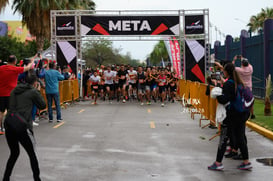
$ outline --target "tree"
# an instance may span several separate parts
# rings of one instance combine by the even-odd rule
[[[267,19],[272,19],[273,17],[273,8],[268,8],[268,7],[265,9],[261,8],[261,12],[256,15],[251,16],[251,17],[248,24],[246,25],[248,26],[250,31],[252,32],[256,32],[262,30],[263,28],[264,21]]]
[[[153,65],[155,65],[159,64],[162,60],[162,59],[167,60],[168,58],[168,53],[163,40],[160,40],[154,47],[154,48],[151,54],[150,55],[150,60]]]
[[[12,9],[16,12],[20,13],[22,16],[22,21],[23,25],[26,25],[32,35],[36,36],[37,46],[37,50],[39,51],[43,50],[43,47],[45,39],[50,39],[50,10],[63,10],[67,9],[71,10],[78,9],[86,9],[90,10],[95,8],[95,3],[91,0],[41,0],[37,1],[31,0],[14,0],[12,5]],[[0,0],[0,10],[4,8],[8,1]]]

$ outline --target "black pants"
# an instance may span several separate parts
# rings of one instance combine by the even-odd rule
[[[8,145],[10,149],[10,154],[9,158],[7,162],[6,169],[4,175],[3,181],[9,181],[10,179],[11,174],[15,164],[20,154],[19,143],[23,146],[27,153],[30,159],[31,166],[33,173],[34,181],[41,181],[40,177],[40,173],[38,161],[36,155],[34,148],[34,138],[33,134],[30,130],[26,130],[24,133],[18,134],[12,130],[11,130],[7,127],[6,126],[6,131],[5,133]]]
[[[218,148],[216,160],[218,162],[222,162],[226,149],[228,138],[229,140],[229,137],[232,142],[232,148],[236,147],[240,148],[242,155],[243,159],[246,160],[249,158],[247,145],[245,133],[245,123],[248,117],[249,113],[228,113],[227,118],[225,119],[221,128],[221,133]]]

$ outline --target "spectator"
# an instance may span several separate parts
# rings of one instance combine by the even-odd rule
[[[2,125],[2,121],[4,114],[4,112],[8,109],[9,105],[9,99],[11,91],[16,87],[17,83],[18,75],[31,69],[33,66],[34,59],[36,56],[24,67],[16,67],[16,62],[17,60],[15,55],[10,55],[8,59],[8,61],[7,65],[0,66],[0,73],[1,71],[0,78],[0,135],[4,134],[4,129]]]
[[[60,103],[59,88],[59,81],[64,80],[64,76],[59,72],[56,69],[56,65],[54,62],[50,62],[52,63],[49,63],[49,70],[47,70],[45,74],[45,78],[46,88],[45,87],[46,93],[46,97],[48,102],[48,106],[49,122],[53,122],[52,100],[53,98],[55,103],[57,114],[57,122],[59,122],[62,120],[61,113]]]
[[[241,56],[239,56],[241,61],[241,67],[236,67],[236,71],[237,71],[241,78],[244,83],[244,86],[249,87],[251,91],[252,89],[252,79],[253,69],[252,65],[248,62],[248,59],[244,58]],[[254,111],[253,110],[253,105],[250,111],[251,115],[251,119],[255,119]],[[238,56],[236,56],[235,58],[234,56],[233,63],[235,63],[235,61]]]
[[[25,84],[21,83],[11,92],[10,97],[10,108],[7,114],[11,114],[11,111],[16,110],[20,115],[24,117],[27,122],[27,128],[21,132],[15,130],[5,121],[6,134],[6,138],[10,149],[10,155],[7,163],[6,168],[4,175],[3,181],[9,181],[12,171],[17,160],[19,156],[19,142],[23,146],[27,153],[30,159],[31,167],[33,172],[33,176],[35,181],[40,181],[40,173],[38,161],[35,153],[34,142],[34,137],[32,127],[32,118],[31,113],[33,105],[36,105],[39,109],[43,109],[47,106],[45,102],[39,91],[40,87],[37,81],[37,78],[34,71],[29,71],[25,79]]]
[[[69,68],[66,66],[64,66],[63,71],[64,80],[69,80],[71,75],[69,72]]]

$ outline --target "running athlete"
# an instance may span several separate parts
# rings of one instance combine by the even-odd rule
[[[145,88],[146,92],[147,104],[150,105],[151,105],[151,89],[153,78],[151,74],[151,69],[152,68],[148,67],[146,73],[146,84]]]
[[[176,96],[177,87],[177,83],[178,79],[176,78],[174,73],[172,72],[169,80],[168,81],[170,88],[170,97],[172,101],[173,104],[174,102],[174,100]]]
[[[110,103],[112,103],[111,101],[113,98],[114,84],[114,80],[116,75],[114,71],[112,71],[110,66],[107,66],[107,70],[105,72],[104,70],[104,75],[106,90],[107,91]]]
[[[120,69],[117,73],[118,85],[118,95],[117,99],[119,99],[119,97],[122,93],[123,99],[123,103],[127,102],[126,101],[126,85],[128,74],[128,73],[125,69],[124,65],[121,65]]]
[[[133,66],[130,66],[129,70],[128,71],[128,75],[129,81],[128,79],[129,87],[129,97],[132,97],[133,99],[134,95],[134,90],[135,92],[137,88],[136,84],[137,76],[137,71],[134,70]]]
[[[137,78],[138,82],[138,95],[142,106],[143,105],[144,105],[143,101],[143,97],[145,93],[145,85],[146,87],[145,81],[146,77],[144,71],[143,73],[143,69],[140,65],[138,68]]]
[[[161,106],[164,107],[164,102],[166,94],[166,86],[165,88],[167,81],[167,80],[166,76],[164,72],[164,70],[161,70],[159,77],[158,75],[158,80],[157,80],[159,88],[159,93],[161,97],[161,102],[162,102]]]
[[[99,88],[100,96],[103,101],[105,101],[105,94],[106,90],[105,83],[105,79],[103,73],[103,71],[101,70],[99,71],[99,75],[101,78],[99,84]]]
[[[156,83],[158,75],[154,66],[152,69],[151,75],[152,81],[151,80],[151,85],[150,89],[152,93],[152,96],[155,103],[156,101],[158,96],[157,95],[157,81]]]
[[[92,96],[96,97],[95,98],[94,103],[91,103],[95,105],[97,104],[97,100],[99,89],[100,75],[99,77],[97,71],[94,71],[94,73],[90,78],[91,84]]]

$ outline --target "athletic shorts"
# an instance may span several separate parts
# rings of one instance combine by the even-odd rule
[[[146,85],[145,88],[146,91],[150,91],[150,85]]]
[[[104,91],[105,93],[106,89],[106,86],[104,85],[99,85],[99,89]]]
[[[135,83],[129,83],[129,85],[131,85],[133,89],[137,88],[137,84]]]
[[[126,87],[126,82],[119,82],[118,86],[121,90],[125,84]]]
[[[111,92],[112,91],[114,90],[114,85],[112,84],[105,84],[106,89],[108,87],[109,87]]]
[[[5,96],[7,97],[0,97],[0,112],[3,112],[1,113],[5,112],[5,109],[6,111],[9,107],[9,96]]]
[[[176,88],[176,84],[175,86],[170,86],[170,91],[172,92],[176,92],[177,86]]]
[[[141,93],[144,94],[145,92],[145,90],[146,86],[144,85],[138,85],[138,93],[141,94]]]
[[[154,84],[150,86],[150,90],[152,91],[157,88],[157,84]]]
[[[160,94],[166,91],[166,87],[164,86],[159,86],[159,92]]]
[[[91,87],[93,92],[94,91],[96,93],[100,92],[99,91],[99,85],[92,85]]]

